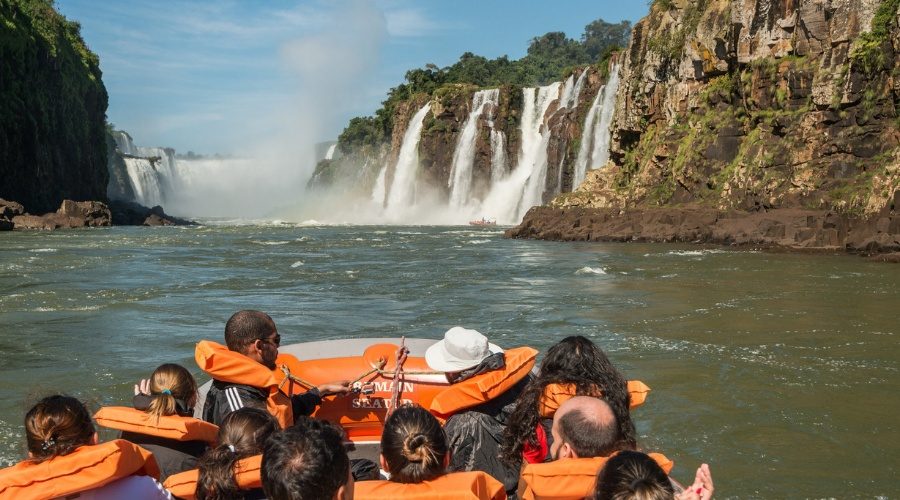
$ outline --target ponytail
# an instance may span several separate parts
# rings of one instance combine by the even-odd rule
[[[198,500],[224,500],[234,498],[240,498],[242,494],[235,480],[234,470],[237,462],[241,459],[260,454],[267,438],[280,428],[278,422],[268,413],[262,410],[245,407],[229,414],[223,419],[218,435],[218,446],[207,451],[200,459],[198,464],[199,474],[195,495]]]
[[[160,417],[181,414],[189,414],[197,399],[197,384],[190,372],[180,365],[168,363],[160,366],[152,373],[150,380],[150,393],[151,400],[147,412],[150,417],[155,419],[157,425]],[[182,408],[178,408],[180,401]]]

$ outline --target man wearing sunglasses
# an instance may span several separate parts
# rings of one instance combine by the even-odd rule
[[[281,338],[271,317],[263,312],[252,310],[242,310],[232,315],[225,326],[225,339],[228,350],[240,353],[271,370],[276,369],[276,361]],[[219,426],[226,415],[243,407],[251,407],[267,410],[268,388],[261,388],[214,379],[207,395],[203,409],[203,419]],[[321,402],[321,397],[325,395],[346,393],[350,391],[349,382],[342,381],[318,386],[302,394],[291,396],[291,405],[294,418],[304,415],[310,415]]]

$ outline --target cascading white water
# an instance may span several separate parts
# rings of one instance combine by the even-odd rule
[[[378,206],[383,207],[385,203],[386,191],[386,177],[387,167],[386,165],[381,168],[376,180],[371,197],[372,201],[376,203]]]
[[[561,92],[559,96],[559,107],[561,108],[568,107],[574,95],[575,82],[574,74],[569,76],[566,80],[564,84]]]
[[[324,159],[328,160],[332,160],[334,156],[335,148],[336,150],[337,143],[330,145],[325,155]]]
[[[153,167],[149,159],[132,157],[125,157],[124,161],[129,180],[135,197],[134,201],[142,205],[150,207],[162,204],[162,191],[158,173]]]
[[[471,200],[472,174],[479,119],[488,105],[496,106],[499,100],[499,89],[491,89],[476,92],[473,96],[472,107],[459,138],[454,153],[448,185],[451,189],[450,196],[450,206],[456,208],[464,207]]]
[[[619,78],[619,65],[615,64],[611,70],[610,76],[606,85],[602,87],[595,98],[585,119],[580,146],[575,165],[573,181],[573,191],[584,179],[588,169],[604,167],[609,158],[609,148],[611,137],[611,126]]]
[[[425,117],[432,107],[429,101],[414,115],[409,124],[405,133],[395,168],[393,180],[387,196],[386,208],[395,210],[407,207],[415,202],[417,173],[419,164],[418,146]]]
[[[492,154],[491,161],[491,186],[500,181],[507,173],[506,140],[505,134],[501,131],[497,130],[491,130],[491,150]]]
[[[609,158],[609,152],[611,137],[611,126],[614,113],[615,101],[618,88],[619,78],[619,68],[617,63],[612,69],[604,93],[601,114],[596,131],[591,162],[592,168],[601,168],[605,166]]]
[[[579,76],[576,82],[571,102],[567,104],[567,107],[574,108],[578,106],[581,92],[583,88],[584,82],[589,71],[586,67]]]
[[[538,89],[532,88],[523,89],[524,107],[520,124],[521,147],[517,166],[507,177],[493,184],[481,207],[481,212],[487,216],[494,217],[502,224],[510,224],[518,221],[527,209],[531,207],[535,198],[540,199],[543,192],[543,183],[546,179],[547,146],[549,139],[549,131],[545,125],[545,115],[551,103],[559,97],[561,84],[556,82]]]

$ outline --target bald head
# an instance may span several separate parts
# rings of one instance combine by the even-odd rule
[[[584,396],[576,396],[563,403],[555,414],[552,429],[554,439],[553,448],[560,457],[570,456],[580,458],[607,456],[620,449],[622,442],[615,415],[609,405],[602,399]]]

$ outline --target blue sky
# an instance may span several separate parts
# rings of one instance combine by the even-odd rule
[[[82,34],[90,48],[100,56],[103,79],[109,93],[108,120],[131,133],[139,145],[174,147],[181,152],[245,154],[265,142],[302,141],[313,142],[336,138],[351,117],[371,114],[385,97],[387,89],[401,82],[406,70],[432,63],[442,67],[452,64],[466,50],[491,58],[505,54],[514,59],[524,55],[530,38],[554,30],[578,39],[587,23],[601,17],[609,22],[636,21],[647,13],[646,0],[513,1],[465,0],[442,1],[372,0],[238,2],[234,1],[129,1],[57,0],[57,8],[67,17],[82,24]]]

